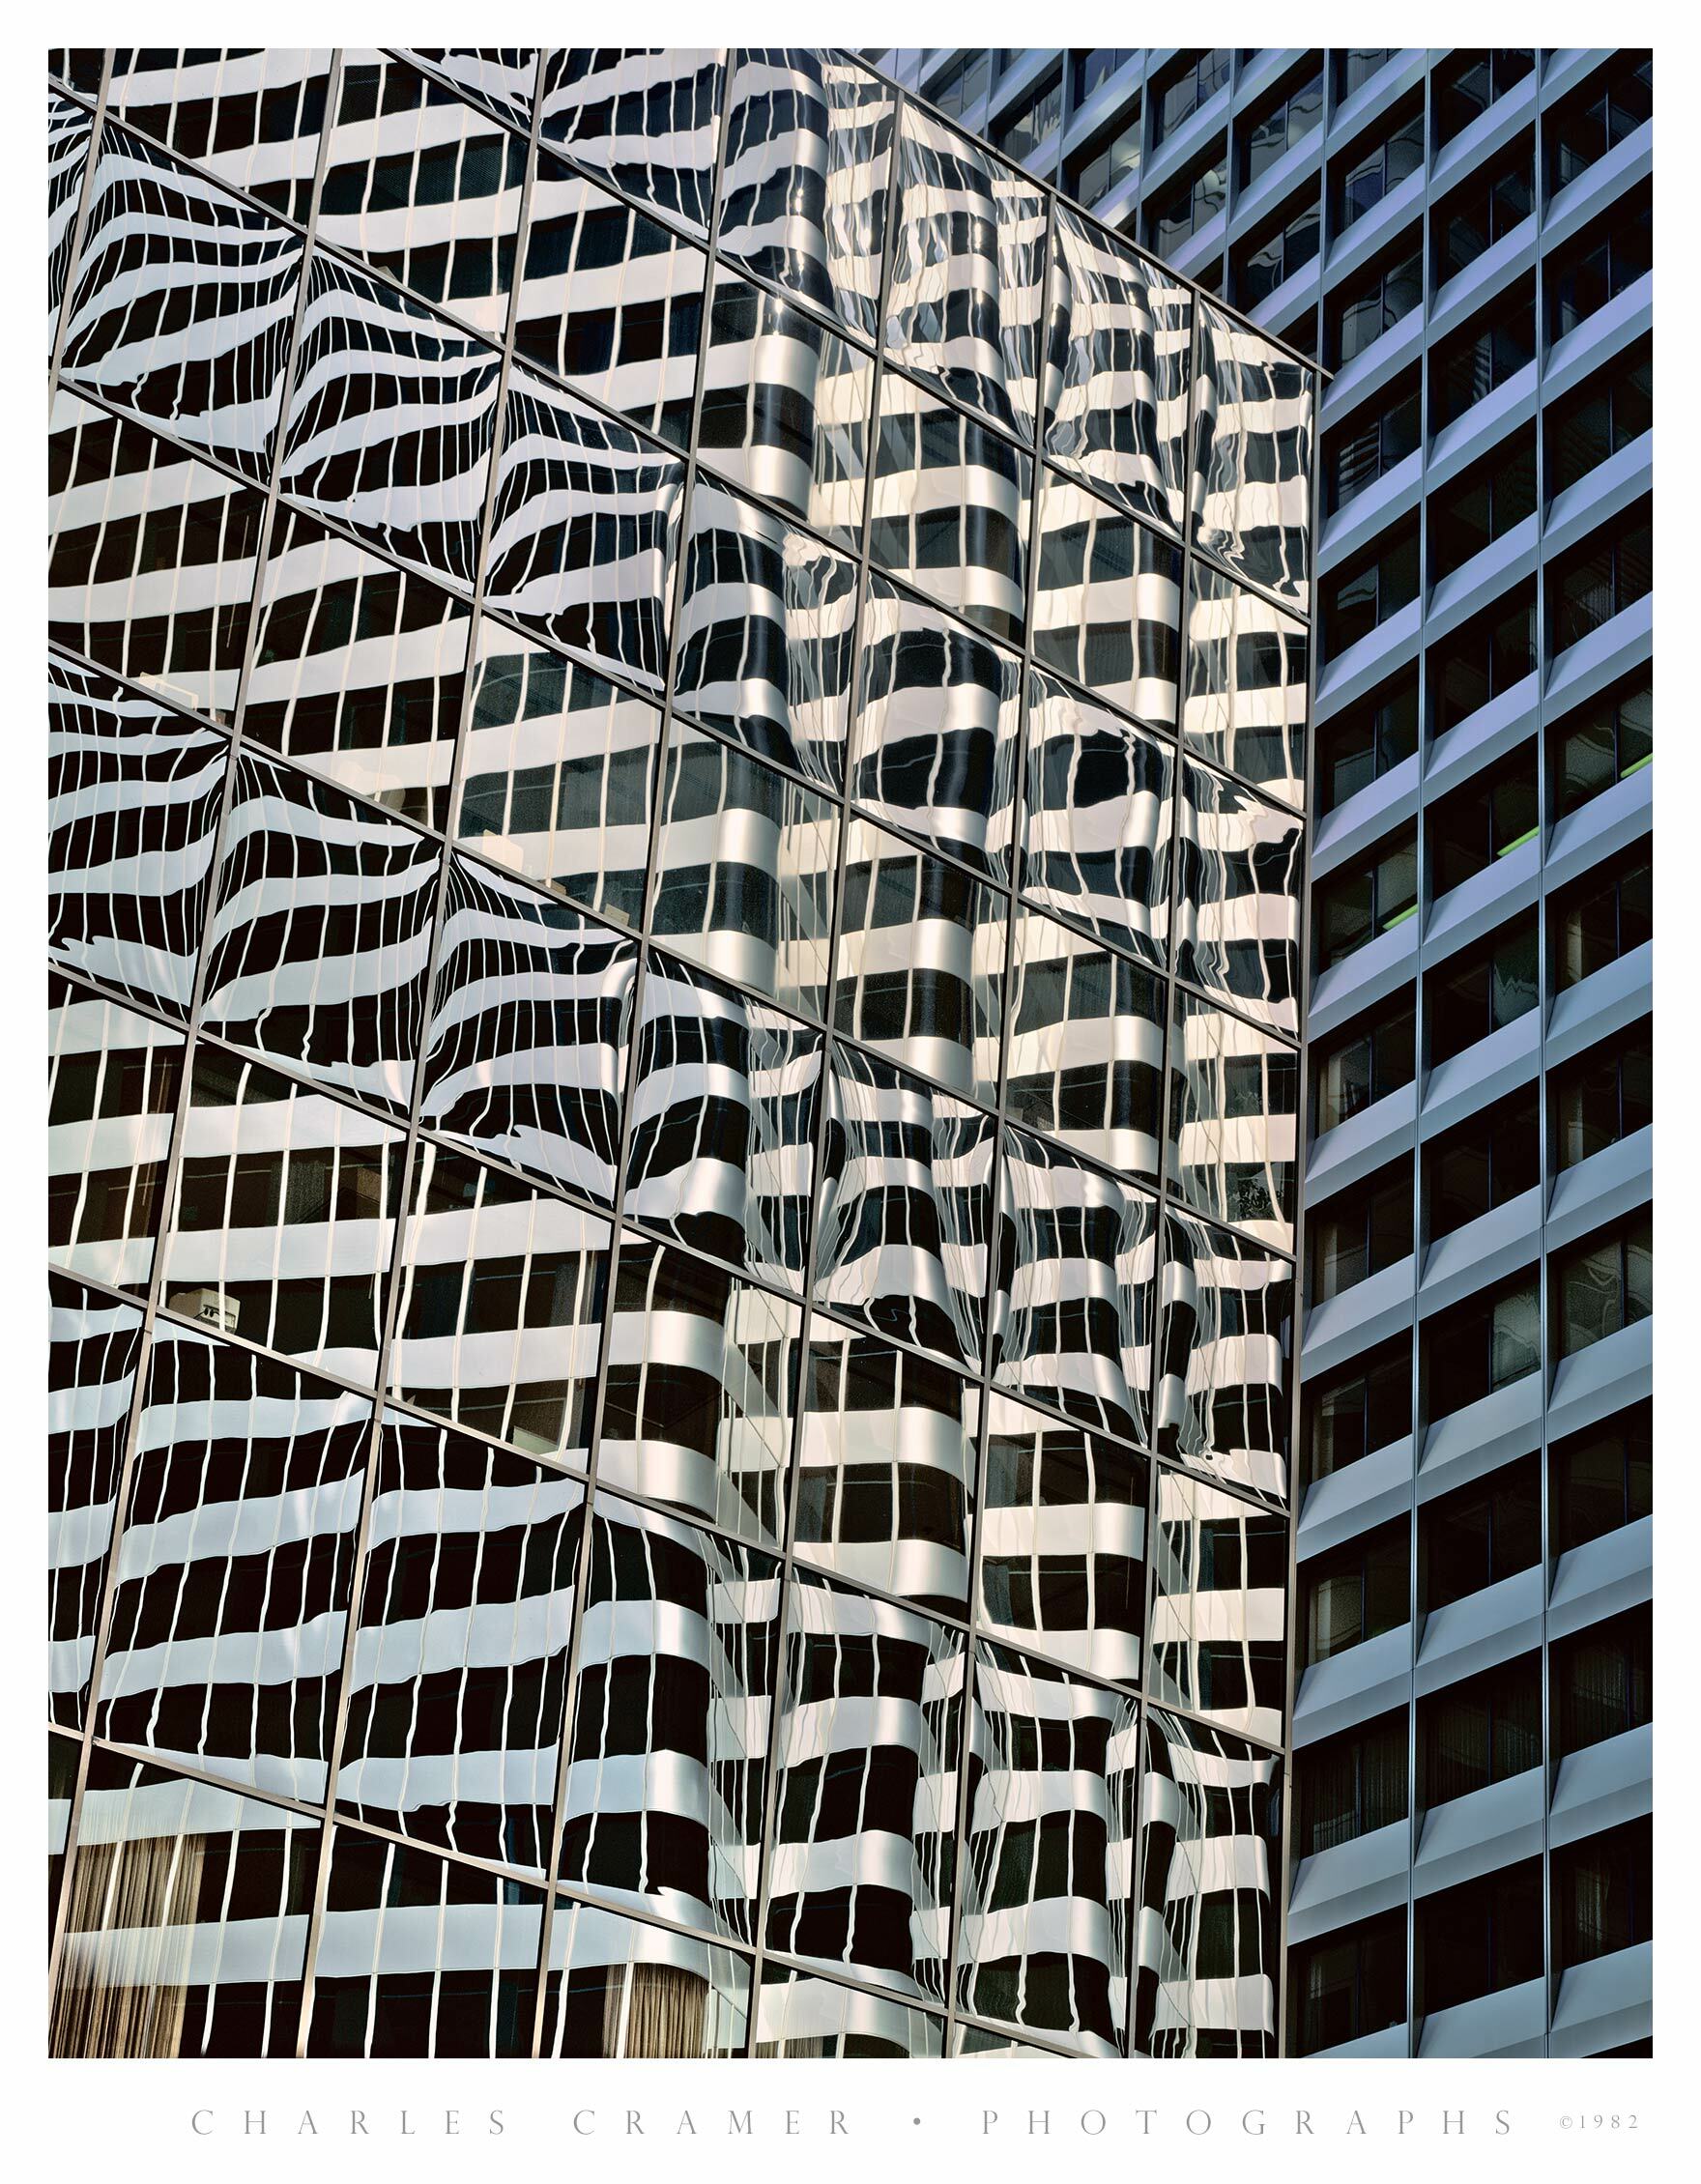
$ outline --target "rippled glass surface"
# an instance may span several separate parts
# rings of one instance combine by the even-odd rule
[[[1032,465],[1025,453],[946,402],[889,372],[881,381],[875,477],[871,498],[870,552],[876,562],[996,637],[1019,644],[1023,635]]]
[[[606,1300],[609,1224],[507,1174],[426,1141],[416,1162],[403,1252],[390,1384],[395,1394],[416,1406],[527,1451],[583,1464],[589,1449]]]
[[[108,102],[131,127],[166,143],[175,153],[297,221],[305,221],[311,203],[315,162],[324,125],[332,49],[263,48],[119,49],[113,54]]]
[[[88,152],[92,139],[92,121],[86,112],[73,101],[50,90],[47,106],[48,308],[47,313],[47,346],[50,354],[57,335]]]
[[[560,893],[584,908],[629,927],[643,917],[645,867],[661,724],[660,711],[591,671],[486,618],[480,628],[455,831],[461,843],[481,857]]]
[[[1312,372],[848,51],[525,47],[49,49],[49,1797],[55,2054],[410,2058],[1028,2057],[1272,2052],[1299,1151],[1298,952],[1309,724]]]
[[[796,1395],[800,1312],[795,1305],[736,1277],[728,1268],[630,1234],[622,1243],[614,1295],[598,1469],[601,1483],[679,1507],[770,1548],[780,1544],[786,1526],[786,1486]]]
[[[1168,746],[1081,697],[1055,676],[1030,670],[1022,884],[1026,897],[1159,967],[1167,961],[1169,929],[1174,762]]]
[[[1154,1588],[1150,1681],[1153,1697],[1206,1714],[1221,1726],[1280,1743],[1285,1696],[1285,1607],[1287,1526],[1284,1518],[1209,1484],[1160,1466],[1154,1526]]]
[[[1243,576],[1306,612],[1311,603],[1311,465],[1314,425],[1314,377],[1297,359],[1201,298],[1198,308],[1199,372],[1196,422],[1196,540]]]
[[[981,1535],[979,1621],[996,1637],[1033,1647],[1087,1673],[1125,1682],[1139,1681],[1145,1611],[1148,1465],[1146,1458],[1119,1444],[998,1394],[992,1396]]]
[[[835,792],[841,791],[854,642],[856,564],[737,496],[703,479],[694,493],[681,603],[676,690],[680,708]]]
[[[821,1302],[885,1334],[966,1365],[978,1365],[983,1338],[994,1127],[990,1118],[870,1055],[842,1048],[835,1052],[829,1099],[815,1260],[816,1294]]]
[[[822,1037],[694,968],[654,952],[649,954],[638,1029],[624,1211],[691,1249],[710,1253],[783,1288],[800,1292],[804,1278],[807,1213],[813,1190],[815,1133],[823,1056]]]
[[[1166,1221],[1164,1350],[1158,1396],[1158,1444],[1160,1451],[1280,1504],[1286,1499],[1293,1263],[1182,1215],[1169,1214]]]
[[[655,861],[655,893],[651,931],[671,948],[793,1010],[820,1020],[825,1012],[838,827],[836,807],[794,781],[708,734],[680,725],[670,743]]]
[[[405,1118],[419,1044],[431,925],[437,900],[440,853],[433,842],[298,772],[245,751],[238,756],[215,905],[209,924],[204,1018],[224,1035]]]
[[[918,850],[858,819],[849,827],[836,968],[834,1027],[879,1051],[925,1071],[942,1083],[992,1104],[996,1096],[997,1046],[1003,1010],[1006,902],[959,867]]]
[[[526,162],[524,143],[406,62],[375,51],[358,49],[344,54],[319,204],[317,234],[323,241],[364,261],[500,342],[506,324]]]
[[[585,650],[645,688],[660,687],[665,675],[670,594],[684,471],[633,433],[555,392],[534,375],[516,366],[508,383],[489,550],[487,595],[491,603],[546,642]]]
[[[1029,178],[916,107],[905,109],[899,142],[899,200],[883,342],[907,371],[1028,444],[1033,435],[1037,364],[1042,314],[1047,197]]]
[[[942,2018],[891,1997],[838,1984],[768,1960],[764,1965],[752,2055],[758,2057],[783,2059],[938,2057],[942,2051]]]
[[[1187,629],[1187,682],[1182,723],[1185,742],[1192,752],[1241,776],[1292,806],[1304,805],[1305,790],[1309,637],[1305,626],[1256,594],[1195,560]]]
[[[515,349],[543,371],[561,378],[678,446],[689,443],[706,260],[671,232],[542,152],[533,185],[527,246],[516,307]]]
[[[51,977],[48,1001],[49,1062],[47,1156],[48,1249],[53,1262],[69,1271],[145,1297],[160,1216],[167,1153],[182,1074],[183,1036],[66,979]]]
[[[1297,1159],[1299,1069],[1297,1051],[1198,996],[1177,990],[1169,1050],[1168,1180],[1195,1210],[1243,1229],[1265,1246],[1291,1252]]]
[[[576,1482],[443,1426],[389,1409],[382,1417],[366,1556],[348,1674],[348,1720],[335,1790],[340,1808],[398,1834],[540,1874],[548,1865],[585,1495]]]
[[[176,1193],[163,1250],[162,1302],[169,1310],[369,1386],[377,1373],[385,1285],[400,1206],[403,1132],[236,1055],[203,1046],[194,1053]]]
[[[1281,1865],[1280,1759],[1230,1737],[1153,1707],[1146,1714],[1139,1819],[1141,1876],[1132,2050],[1152,2056],[1273,2055],[1276,2051],[1278,1955],[1275,1899]]]
[[[465,601],[355,545],[297,510],[278,509],[259,600],[259,624],[244,716],[245,734],[348,789],[441,832],[445,828],[461,711],[471,613]]]
[[[1014,1130],[1005,1131],[993,1319],[994,1376],[996,1384],[1042,1399],[1087,1425],[1144,1442],[1149,1421],[1156,1279],[1157,1209],[1153,1200],[1089,1166],[1061,1147]]]
[[[49,954],[128,996],[180,1018],[187,1018],[207,901],[229,747],[225,738],[129,687],[51,653],[47,660],[48,770]]]
[[[575,1709],[564,1787],[561,1877],[601,1899],[742,1941],[755,1940],[759,1859],[776,1654],[780,1567],[773,1558],[599,1490],[593,1511]]]
[[[875,333],[894,108],[891,91],[879,79],[843,60],[804,48],[735,50],[727,88],[727,141],[718,247],[752,272],[833,315],[861,336]]]
[[[638,943],[511,879],[458,857],[451,860],[422,1078],[421,1118],[427,1125],[542,1179],[609,1205],[613,1201]]]
[[[532,2045],[543,1905],[541,1893],[467,1864],[338,1826],[333,1833],[306,2047],[308,2056],[471,2058],[528,2055]]]
[[[296,375],[278,471],[284,490],[401,562],[469,591],[473,586],[493,440],[500,359],[495,350],[371,276],[316,253],[308,269],[298,344]]]
[[[1176,908],[1175,962],[1179,975],[1221,994],[1253,1017],[1292,1036],[1298,1032],[1299,939],[1303,886],[1303,820],[1224,777],[1183,760],[1178,822],[1179,885]]]
[[[1192,307],[1190,292],[1173,275],[1159,270],[1073,207],[1060,202],[1055,215],[1050,297],[1052,352],[1061,340],[1062,360],[1049,371],[1046,453],[1061,467],[1094,482],[1131,512],[1179,532],[1182,524]]]
[[[236,200],[130,132],[109,126],[104,129],[86,196],[83,234],[65,319],[60,362],[62,377],[107,400],[169,425],[175,436],[253,477],[268,474],[303,251],[301,240],[272,217]],[[180,329],[196,327],[193,348],[185,347]]]
[[[953,1840],[966,1661],[962,1636],[917,1614],[803,1572],[791,1588],[781,1668],[775,1828],[766,1936],[768,1945],[822,1969],[841,1968],[877,1988],[942,2000],[949,1947]]]
[[[1032,640],[1036,663],[1073,680],[1089,692],[1161,728],[1173,729],[1177,721],[1181,558],[1178,547],[1098,498],[1048,472],[1041,487]]]
[[[220,2056],[292,2057],[295,2050],[321,1827],[302,1813],[95,1748],[81,1809],[64,1925],[64,1947],[52,2001],[49,2046],[54,2056],[117,2059]]]
[[[148,431],[61,390],[53,404],[48,440],[49,513],[48,618],[51,640],[166,700],[228,724],[233,715],[247,631],[264,507],[263,495],[196,461]]]
[[[1021,690],[1020,660],[1000,647],[966,630],[949,617],[907,597],[878,575],[871,575],[862,626],[862,665],[850,788],[853,798],[877,818],[1008,882]]]
[[[702,460],[716,474],[787,510],[851,553],[859,547],[865,496],[873,359],[806,312],[753,283],[722,272],[713,280],[698,441]]]
[[[662,2059],[721,2059],[744,2054],[752,1969],[747,1959],[729,1949],[564,1897],[558,1899],[551,1930],[541,2055],[546,2057]]]
[[[48,1388],[47,1402],[49,1720],[77,1730],[84,1722],[107,1557],[116,1526],[118,1487],[142,1345],[142,1312],[59,1275],[48,1276]]]
[[[838,1330],[820,1316],[813,1323],[805,1366],[807,1394],[798,1456],[795,1551],[808,1564],[959,1617],[966,1613],[971,1509],[975,1480],[979,1390],[933,1361],[864,1336]]]
[[[325,1796],[372,1415],[371,1400],[184,1328],[158,1335],[151,1350],[124,1529],[117,1555],[111,1625],[95,1723],[99,1736],[233,1781],[311,1803]]]
[[[545,61],[541,99],[543,141],[568,152],[577,164],[607,178],[624,194],[664,213],[702,235],[709,221],[724,72],[724,57],[715,50],[573,48],[552,52]]]
[[[1161,988],[1151,973],[1136,963],[1036,912],[1023,908],[1016,913],[1004,1107],[1010,1118],[1046,1133],[1121,1173],[1156,1177],[1163,1041]]]
[[[1127,1956],[1135,1876],[1131,1794],[1138,1757],[1138,1710],[1134,1698],[1079,1682],[1069,1672],[982,1641],[977,1649],[975,1690],[968,1748],[969,1793],[966,1833],[960,2002],[982,2017],[1050,2036],[1079,2055],[1121,2055],[1127,2012]]]

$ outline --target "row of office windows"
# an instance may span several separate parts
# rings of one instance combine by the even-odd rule
[[[1547,725],[1551,817],[1555,823],[1652,762],[1653,709],[1651,682],[1645,669],[1602,691]],[[1421,712],[1417,671],[1414,665],[1368,699],[1335,716],[1317,732],[1316,790],[1319,809],[1326,813],[1414,756],[1419,748]],[[1496,854],[1515,845],[1520,833],[1512,828],[1514,811],[1496,835]],[[1456,797],[1497,795],[1498,772],[1492,782],[1454,792]],[[1507,762],[1534,778],[1533,745],[1530,753]],[[1448,822],[1441,831],[1450,838],[1454,830]]]
[[[1547,1957],[1543,1952],[1542,1861],[1536,1857],[1418,1901],[1414,1917],[1413,2005],[1419,2018],[1542,1976],[1545,1962],[1558,1974],[1652,1939],[1652,1824],[1645,1817],[1595,1834],[1554,1853],[1551,1862],[1551,1934]],[[1296,1950],[1290,1963],[1290,2053],[1310,2055],[1405,2023],[1407,2013],[1406,1911],[1401,1908]],[[1645,2055],[1651,2048],[1643,2041],[1613,2053]]]
[[[1421,1612],[1428,1615],[1532,1566],[1542,1559],[1541,1457],[1534,1451],[1423,1506],[1418,1516],[1416,1598]],[[1551,1561],[1652,1514],[1652,1405],[1645,1402],[1552,1444],[1548,1453],[1548,1552]],[[1405,1432],[1410,1414],[1410,1350],[1403,1337],[1358,1361],[1351,1374],[1318,1390],[1309,1408],[1312,1466],[1323,1460],[1336,1469]],[[1392,1569],[1396,1561],[1389,1543],[1404,1531],[1403,1519],[1341,1550],[1341,1568]],[[1385,1605],[1393,1624],[1373,1616],[1367,1594],[1357,1614],[1384,1629],[1408,1620],[1407,1593],[1390,1579]],[[1326,1846],[1318,1840],[1301,1848],[1303,1855]],[[1319,1564],[1327,1578],[1334,1558]]]
[[[1412,1434],[1418,1418],[1430,1424],[1542,1368],[1540,1279],[1535,1267],[1425,1319],[1420,1333],[1418,1385],[1414,1387],[1411,1340],[1403,1332],[1312,1384],[1305,1394],[1304,1438],[1305,1480],[1312,1484]],[[1651,1218],[1646,1210],[1622,1226],[1593,1237],[1554,1260],[1554,1349],[1559,1360],[1576,1354],[1601,1338],[1649,1317],[1652,1307]]]
[[[1539,176],[1536,129],[1529,129],[1437,203],[1428,225],[1432,278],[1437,287],[1462,271],[1652,117],[1652,62],[1647,52],[1619,53],[1542,119]],[[1436,76],[1427,121],[1422,89],[1416,88],[1297,187],[1230,256],[1230,295],[1242,306],[1253,307],[1284,279],[1319,252],[1326,216],[1329,239],[1339,242],[1426,165],[1427,144],[1435,153],[1534,65],[1526,50],[1515,77],[1489,70],[1479,85],[1486,96],[1460,116],[1445,70]],[[1320,127],[1323,107],[1323,71],[1313,56],[1287,77],[1269,102],[1260,102],[1220,137],[1145,209],[1145,241],[1155,248],[1181,247],[1223,208],[1230,165],[1245,191]],[[1385,262],[1411,266],[1421,289],[1422,250],[1413,235],[1413,247]]]
[[[1653,585],[1652,509],[1643,501],[1558,555],[1545,567],[1546,658],[1564,652],[1650,592]],[[1434,733],[1444,733],[1535,670],[1539,636],[1537,588],[1531,576],[1430,647],[1426,654]],[[1486,465],[1430,502],[1428,524],[1429,584],[1433,588],[1494,539],[1536,512],[1535,446],[1532,434],[1504,445]],[[1333,661],[1419,598],[1421,566],[1419,519],[1415,512],[1320,585],[1323,659]]]
[[[1427,973],[1428,1062],[1434,1067],[1539,1003],[1539,914],[1534,908]],[[1550,986],[1560,993],[1652,938],[1652,863],[1644,857],[1619,866],[1594,870],[1558,897],[1550,912]],[[1415,822],[1378,844],[1369,859],[1318,882],[1313,899],[1316,966],[1320,973],[1416,915],[1418,901],[1418,842]],[[1438,805],[1427,822],[1433,900],[1535,836],[1535,786],[1524,756],[1509,768],[1495,768]]]
[[[1432,1244],[1539,1185],[1541,1178],[1539,1094],[1533,1083],[1430,1141],[1424,1153],[1424,1236]],[[1652,1056],[1647,1022],[1639,1028],[1591,1050],[1553,1074],[1548,1081],[1552,1166],[1557,1175],[1652,1123]],[[1313,1302],[1322,1302],[1412,1251],[1414,1217],[1410,1156],[1320,1206],[1310,1222]],[[1384,1018],[1371,1034],[1331,1058],[1331,1080],[1318,1088],[1318,1109],[1341,1105],[1341,1078],[1398,1068],[1388,1055],[1404,1028],[1409,1062],[1410,1016]]]

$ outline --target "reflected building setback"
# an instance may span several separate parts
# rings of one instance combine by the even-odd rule
[[[1262,2055],[1278,2052],[1288,1682],[1316,371],[858,57],[817,49],[54,50],[49,62],[50,2050],[59,2056],[711,2058]]]

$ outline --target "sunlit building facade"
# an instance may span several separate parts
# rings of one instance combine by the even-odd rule
[[[897,78],[1317,361],[1330,376],[1320,402],[1301,1424],[1297,1452],[1283,2044],[1289,2055],[1575,2056],[1649,2053],[1651,2019],[1652,58],[1646,50],[977,49],[887,55]]]
[[[1273,2055],[1282,2042],[1295,1369],[1317,401],[1313,364],[853,58],[811,50],[60,50],[50,53],[50,2044],[64,2056]]]

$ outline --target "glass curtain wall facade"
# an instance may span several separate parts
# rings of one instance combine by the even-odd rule
[[[1321,405],[1304,1283],[1286,1939],[1286,2052],[1435,2055],[1645,2054],[1651,2037],[1651,1519],[1652,62],[1646,50],[1128,50],[996,53],[961,112],[995,143],[1037,108],[1048,131],[1023,158],[1330,371]],[[903,82],[959,81],[960,56],[911,52],[887,57]],[[1037,97],[1061,63],[1059,110]]]
[[[51,2046],[66,2056],[1269,2055],[1278,2049],[1314,448],[1312,367],[849,57],[798,50],[71,51],[50,53]]]

